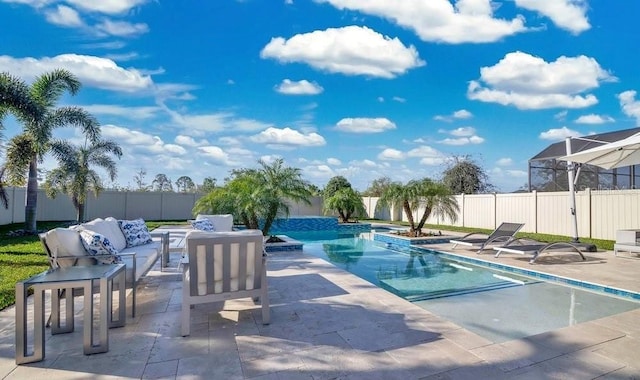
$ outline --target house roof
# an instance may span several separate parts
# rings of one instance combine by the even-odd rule
[[[634,128],[623,130],[610,132],[585,136],[571,139],[571,147],[572,153],[576,153],[588,149],[601,145],[601,144],[589,140],[595,140],[608,143],[620,140],[640,132],[640,128]],[[554,159],[567,155],[565,141],[561,141],[550,145],[529,160],[530,161],[536,161]]]

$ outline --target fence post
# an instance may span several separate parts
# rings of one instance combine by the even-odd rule
[[[538,214],[537,201],[537,190],[534,190],[530,193],[532,194],[533,210],[534,223],[533,230],[534,233],[538,233],[538,217],[537,212]]]

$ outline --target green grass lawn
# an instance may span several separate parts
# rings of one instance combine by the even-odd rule
[[[8,232],[23,228],[23,224],[0,225],[0,310],[15,303],[15,284],[19,281],[26,279],[49,268],[48,259],[37,236],[31,236],[13,237],[7,236]],[[553,235],[526,233],[518,233],[517,237],[525,237],[544,242],[559,241],[570,241],[570,237]],[[470,228],[436,225],[427,225],[424,230],[470,232],[479,230]],[[595,244],[599,249],[612,250],[614,241],[582,238],[582,242]],[[38,229],[44,231],[57,227],[67,227],[70,222],[38,222]],[[148,228],[152,230],[162,225],[174,225],[185,224],[184,220],[177,221],[146,221]],[[407,223],[399,222],[390,222],[399,225],[407,225]],[[481,230],[486,233],[491,233],[491,230]],[[371,222],[383,222],[385,221],[371,220]]]

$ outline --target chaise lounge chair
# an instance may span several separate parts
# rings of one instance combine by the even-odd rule
[[[581,249],[588,251],[595,251],[596,249],[595,245],[583,244],[577,244],[569,242],[559,242],[543,243],[531,240],[527,241],[520,239],[515,239],[499,247],[492,247],[496,252],[495,257],[497,258],[503,252],[520,254],[525,255],[529,254],[533,256],[529,262],[532,265],[540,255],[545,252],[556,251],[568,251],[578,253],[583,261],[587,260],[581,251]]]
[[[454,244],[452,249],[455,249],[457,245],[462,245],[479,248],[477,252],[479,254],[485,249],[487,245],[495,243],[507,243],[515,238],[515,234],[525,225],[522,223],[516,223],[504,222],[489,235],[481,238],[471,236],[480,234],[487,235],[481,232],[472,232],[458,239],[450,240],[450,242]]]

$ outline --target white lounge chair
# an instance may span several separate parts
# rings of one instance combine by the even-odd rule
[[[492,247],[496,251],[495,258],[499,257],[503,252],[525,255],[533,255],[529,263],[533,264],[540,255],[545,252],[558,251],[569,251],[578,253],[583,261],[587,260],[581,251],[584,246],[586,250],[591,251],[591,246],[583,244],[578,245],[570,242],[558,242],[544,243],[533,241],[525,241],[521,239],[515,239],[499,247]]]
[[[485,237],[472,237],[475,235],[486,235],[485,233],[479,232],[472,232],[460,238],[451,240],[449,242],[454,244],[452,249],[455,249],[457,245],[463,245],[473,247],[477,247],[478,249],[477,253],[481,253],[488,245],[496,243],[506,243],[514,239],[516,233],[525,225],[521,223],[516,223],[504,222],[495,229],[492,233]]]
[[[264,249],[263,236],[260,230],[242,230],[244,231],[223,232],[189,231],[185,239],[185,257],[182,262],[183,268],[182,329],[182,336],[190,336],[190,310],[192,305],[224,301],[232,299],[247,298],[260,299],[262,306],[262,322],[267,325],[270,321],[270,314]]]

